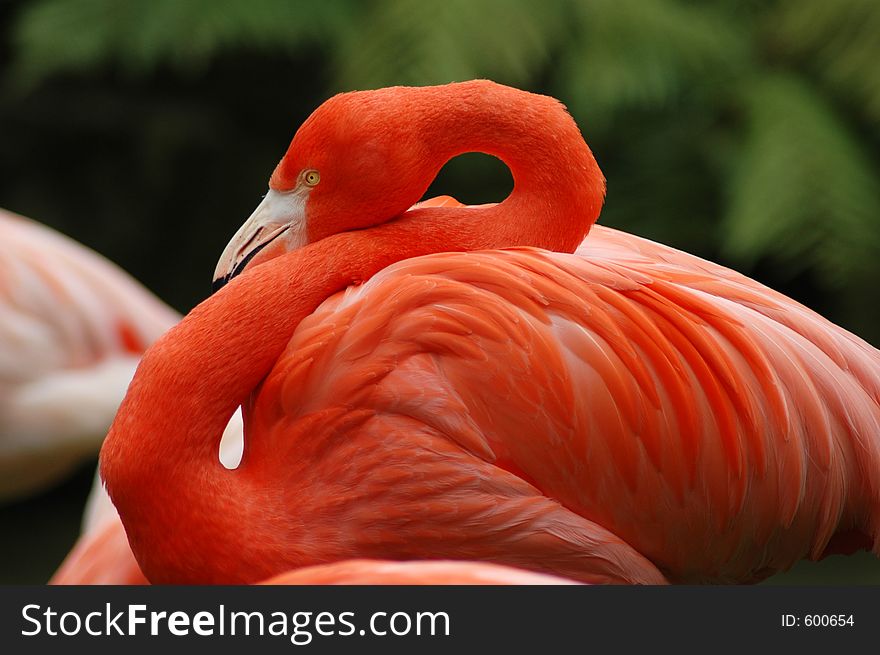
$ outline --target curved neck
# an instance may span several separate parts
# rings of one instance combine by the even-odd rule
[[[101,475],[124,524],[133,551],[145,575],[153,582],[219,583],[209,562],[261,560],[258,550],[271,541],[271,530],[262,524],[264,508],[255,503],[248,492],[249,446],[247,438],[240,467],[227,471],[219,461],[219,444],[224,428],[237,407],[245,404],[287,344],[295,327],[331,293],[346,286],[352,278],[348,271],[324,268],[323,246],[314,245],[270,261],[235,279],[196,308],[154,344],[143,357],[101,451]],[[253,579],[223,579],[227,582],[249,582]],[[255,579],[267,576],[255,569]]]
[[[226,422],[271,370],[299,323],[330,295],[367,278],[396,261],[435,252],[508,247],[526,245],[573,252],[599,213],[605,183],[575,124],[555,100],[518,92],[514,105],[494,105],[481,98],[479,84],[469,83],[453,107],[427,109],[414,119],[422,121],[425,134],[435,134],[429,155],[438,170],[447,159],[464,152],[480,151],[500,157],[511,169],[516,187],[510,197],[499,205],[476,208],[426,208],[409,211],[390,223],[366,230],[337,234],[249,269],[200,305],[159,340],[145,355],[101,451],[101,473],[125,526],[133,550],[147,577],[155,582],[219,582],[218,562],[253,562],[251,570],[228,566],[222,580],[247,583],[282,571],[258,568],[266,562],[281,561],[291,568],[301,564],[288,545],[277,543],[278,519],[291,509],[270,507],[273,499],[261,497],[249,481],[251,446],[247,437],[241,466],[232,472],[219,464],[218,447]]]
[[[443,165],[455,156],[470,152],[481,152],[497,157],[509,167],[514,181],[513,191],[507,199],[495,206],[477,209],[453,209],[454,221],[472,225],[484,235],[496,240],[492,247],[527,245],[563,252],[573,252],[582,241],[599,215],[605,196],[605,180],[577,125],[561,103],[553,98],[529,93],[481,80],[442,86],[446,102],[413,102],[408,113],[428,142],[428,160],[433,163],[432,179]],[[438,215],[448,215],[450,211],[432,210]]]

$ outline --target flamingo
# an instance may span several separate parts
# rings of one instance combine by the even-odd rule
[[[260,583],[264,585],[568,585],[577,583],[562,578],[484,562],[452,561],[409,561],[347,560],[341,562],[305,567],[281,574]]]
[[[348,560],[340,562],[306,567],[283,573],[259,583],[266,585],[518,585],[575,584],[571,580],[483,562],[449,561],[404,561]],[[131,551],[121,522],[114,520],[103,524],[96,530],[86,533],[88,538],[80,541],[50,582],[55,585],[107,584],[116,585],[141,585],[148,584]]]
[[[87,527],[67,556],[49,581],[50,585],[141,585],[148,584],[130,548],[126,534],[118,515],[111,514],[108,519]]]
[[[110,262],[55,231],[18,215],[0,210],[0,501],[14,500],[45,488],[68,474],[74,467],[98,451],[142,353],[149,344],[180,319],[178,315]]]
[[[880,352],[796,302],[730,270],[649,240],[594,224],[604,201],[604,177],[573,120],[557,100],[480,80],[435,87],[400,87],[342,94],[325,101],[300,127],[270,179],[268,194],[223,251],[215,276],[220,288],[147,351],[103,446],[100,469],[141,568],[153,582],[254,582],[301,567],[354,558],[480,560],[593,583],[752,583],[803,559],[868,547],[880,553]],[[511,169],[515,190],[499,204],[470,207],[448,200],[416,204],[446,160],[470,150],[497,156]],[[245,453],[236,471],[218,465],[216,451],[223,425],[239,404],[245,411]]]
[[[0,425],[0,501],[10,501],[38,491],[57,481],[98,450],[142,354],[148,345],[180,319],[180,315],[103,257],[42,224],[0,209]],[[143,580],[117,515],[96,474],[83,519],[83,537],[54,579],[66,583],[132,583]],[[241,418],[237,413],[226,430],[220,454],[227,466],[234,467],[241,452]]]

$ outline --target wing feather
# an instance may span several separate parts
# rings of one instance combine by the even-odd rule
[[[474,461],[523,480],[559,505],[620,537],[678,581],[758,579],[805,556],[820,557],[836,532],[863,530],[880,550],[880,355],[877,350],[795,302],[721,266],[630,235],[597,226],[574,256],[531,249],[434,255],[398,262],[363,284],[331,297],[302,323],[263,388],[254,411],[267,426],[282,416],[288,426],[361,410],[389,425],[401,420],[442,438]],[[268,430],[273,436],[257,447],[298,456],[304,443],[282,430]],[[407,430],[395,430],[403,449]],[[422,475],[415,463],[407,475]]]

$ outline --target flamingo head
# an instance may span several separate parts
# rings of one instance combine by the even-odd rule
[[[443,161],[434,153],[418,118],[429,88],[394,88],[340,94],[323,103],[297,131],[288,149],[271,176],[267,193],[256,209],[229,242],[218,263],[214,277],[215,291],[244,269],[339,232],[368,228],[391,220],[404,212],[421,198]]]

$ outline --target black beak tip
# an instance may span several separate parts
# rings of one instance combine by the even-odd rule
[[[272,241],[270,240],[253,248],[234,268],[231,272],[224,276],[214,279],[212,285],[212,293],[215,293],[223,287],[233,278],[241,274],[256,254],[257,254],[267,245]]]
[[[212,294],[217,292],[226,285],[229,281],[230,277],[228,276],[223,276],[213,280],[212,285]]]

